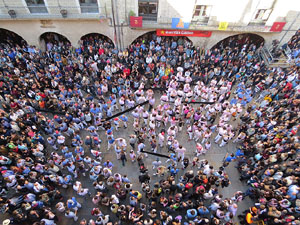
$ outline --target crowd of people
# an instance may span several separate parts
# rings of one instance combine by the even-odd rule
[[[151,34],[138,39],[124,51],[116,49],[111,41],[97,37],[84,38],[78,48],[63,44],[47,43],[47,51],[43,52],[32,46],[19,46],[7,41],[0,46],[0,97],[2,105],[0,112],[0,157],[1,183],[0,198],[1,210],[10,215],[5,224],[19,224],[50,225],[59,224],[63,216],[78,224],[121,224],[130,222],[136,224],[175,224],[234,224],[239,202],[248,196],[259,201],[241,216],[241,222],[251,223],[256,220],[264,220],[269,224],[299,224],[299,141],[297,135],[299,124],[299,68],[268,68],[256,53],[259,46],[253,44],[250,38],[239,40],[231,38],[217,48],[210,50],[194,46],[186,37],[162,37]],[[229,186],[230,182],[225,166],[237,160],[237,167],[241,174],[241,180],[250,185],[246,193],[238,191],[230,198],[223,197],[220,190]],[[211,149],[211,142],[216,142],[221,148],[232,141],[241,145],[236,153],[226,156],[223,164],[216,169],[203,156]],[[128,160],[137,168],[141,189],[134,190],[130,175],[121,173],[123,167],[128,166]],[[77,216],[85,205],[82,199],[93,202],[94,206],[88,219]],[[187,135],[190,141],[195,143],[196,149],[187,149],[177,139],[182,135]],[[117,137],[121,129],[132,130],[128,138]],[[105,157],[113,154],[121,164],[116,165]],[[79,180],[82,176],[94,185],[92,190],[86,183]],[[169,154],[168,159],[151,156],[158,153]],[[65,190],[73,192],[72,197],[64,197]],[[148,157],[154,158],[151,165],[145,162]]]
[[[249,189],[243,194],[257,201],[251,212],[247,212],[249,221],[251,221],[253,216],[254,220],[261,219],[270,224],[300,224],[299,216],[300,210],[300,196],[299,175],[300,171],[299,138],[299,106],[300,100],[299,77],[299,67],[297,66],[284,70],[280,68],[267,68],[266,72],[265,85],[259,95],[259,101],[254,104],[249,105],[246,111],[241,117],[241,126],[238,134],[245,138],[241,141],[241,146],[238,150],[238,163],[237,167],[241,174],[241,180],[247,182]],[[300,56],[298,53],[300,33],[298,31],[292,38],[288,44],[293,54],[294,59]],[[251,82],[255,81],[254,77]]]

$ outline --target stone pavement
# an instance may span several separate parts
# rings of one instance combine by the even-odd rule
[[[117,131],[114,131],[114,135],[115,139],[121,137],[125,138],[127,141],[127,160],[125,167],[123,167],[121,161],[116,159],[116,156],[114,150],[107,151],[107,143],[105,131],[99,130],[99,135],[102,141],[101,148],[103,155],[103,161],[109,159],[114,165],[112,173],[118,172],[121,174],[127,174],[133,185],[133,190],[137,190],[143,193],[141,190],[141,186],[138,179],[139,173],[137,162],[131,163],[129,156],[130,145],[129,144],[129,135],[134,133],[132,125],[133,123],[133,119],[129,111],[127,115],[129,119],[128,127],[127,129],[121,128]],[[88,220],[92,218],[97,219],[91,215],[91,210],[97,206],[93,204],[91,200],[92,198],[88,196],[82,197],[76,194],[70,186],[68,189],[61,189],[61,190],[65,197],[64,202],[70,197],[75,196],[82,205],[83,206],[78,212],[79,219],[76,223],[71,219],[67,219],[63,214],[56,211],[56,213],[59,218],[58,225],[64,225],[79,224],[79,221],[83,218]],[[213,141],[216,134],[214,133],[211,139],[212,147],[205,155],[200,156],[200,159],[207,159],[212,166],[217,170],[221,165],[226,153],[236,152],[236,144],[230,143],[221,148],[217,145]],[[236,168],[234,167],[235,163],[233,162],[226,168],[226,172],[228,173],[231,183],[228,187],[223,189],[219,186],[219,191],[223,196],[225,198],[231,198],[236,191],[245,191],[248,187],[239,180],[239,174]],[[194,141],[188,141],[188,136],[186,132],[186,126],[184,126],[183,130],[179,133],[177,138],[180,144],[187,149],[185,156],[189,158],[191,162],[195,154],[196,145]],[[147,165],[151,179],[151,185],[160,180],[160,177],[152,176],[153,173],[152,168],[152,161],[158,157],[156,156],[149,155],[148,158],[144,158],[145,165]],[[92,184],[93,183],[88,176],[85,177],[79,174],[78,180],[82,182],[84,188],[89,188],[93,196],[96,192]],[[238,214],[248,208],[251,204],[249,198],[247,198],[239,204]],[[113,222],[117,221],[117,218],[114,218],[112,214],[108,208],[101,206],[99,207],[104,214],[109,213]],[[166,148],[160,149],[158,147],[158,153],[164,154],[168,154]],[[148,140],[146,143],[145,151],[151,151]],[[82,131],[81,136],[83,140],[88,133],[87,131]],[[160,95],[156,93],[156,106],[159,102]],[[178,179],[185,171],[181,169],[176,178]],[[160,158],[164,165],[167,167],[166,158]],[[85,146],[85,154],[90,155],[89,150]],[[191,170],[191,164],[187,169],[187,170]],[[141,201],[147,203],[147,200],[144,199]],[[70,142],[69,137],[67,141],[68,145]],[[235,125],[239,122],[235,121],[234,125]],[[108,193],[113,194],[113,190]],[[239,220],[235,219],[235,223]],[[149,109],[146,104],[146,109]],[[159,131],[161,127],[156,130]]]
[[[141,192],[141,185],[138,180],[139,170],[137,162],[131,163],[129,156],[127,153],[127,160],[125,167],[123,167],[121,161],[116,159],[116,156],[114,150],[106,151],[107,145],[105,131],[99,131],[100,137],[102,139],[101,150],[103,154],[103,161],[109,159],[114,164],[113,173],[118,172],[121,174],[127,174],[133,185],[133,190],[137,190]],[[213,141],[216,134],[213,134],[211,141],[212,145],[210,150],[204,155],[200,156],[200,159],[207,159],[212,166],[216,169],[221,166],[226,153],[231,153],[236,151],[236,144],[232,143],[232,141],[228,144],[221,148]],[[236,191],[245,191],[248,187],[239,180],[239,173],[235,167],[235,163],[233,161],[226,169],[227,174],[228,173],[231,183],[227,188],[219,188],[220,193],[223,194],[223,198],[231,198]],[[74,193],[73,189],[69,187],[65,194],[66,194],[66,198],[75,195],[84,207],[78,211],[79,220],[83,218],[89,219],[93,217],[90,212],[95,206],[91,201],[90,197],[83,198]],[[189,158],[191,162],[195,154],[196,145],[195,141],[188,141],[188,136],[186,132],[186,125],[178,135],[177,139],[181,145],[187,149],[185,156]],[[121,137],[126,139],[128,144],[127,151],[128,154],[130,148],[129,141],[129,135],[134,133],[132,125],[133,123],[133,119],[129,111],[127,115],[129,119],[128,127],[127,129],[121,128],[117,131],[114,131],[114,137],[117,138]],[[152,161],[158,157],[148,154],[148,158],[144,158],[145,165],[147,165],[151,179],[151,185],[160,180],[160,177],[152,176],[153,173],[152,168]],[[93,196],[96,192],[92,185],[92,181],[87,177],[80,176],[79,180],[82,182],[83,186],[89,188]],[[247,198],[239,204],[238,214],[242,212],[251,205],[251,200]],[[65,218],[62,214],[61,220],[58,224],[72,224],[71,220]],[[158,153],[164,154],[168,154],[167,149],[166,148],[160,149],[158,147]],[[148,140],[146,143],[145,151],[151,151]],[[156,105],[159,104],[160,95],[156,93]],[[99,206],[103,213],[110,212],[106,208]],[[185,171],[181,169],[176,178],[178,179]],[[167,166],[166,159],[161,157],[160,159],[166,167]],[[83,131],[81,136],[84,137],[89,134],[85,131]],[[191,170],[191,164],[187,169],[187,170]],[[74,222],[73,224],[78,224],[78,222]],[[237,125],[238,121],[233,124]],[[162,127],[157,129],[158,132]],[[144,198],[144,202],[148,202]],[[84,151],[88,154],[87,150]],[[146,110],[148,107],[146,104]]]

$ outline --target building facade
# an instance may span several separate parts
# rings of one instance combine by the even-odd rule
[[[68,39],[73,46],[77,46],[82,36],[92,33],[98,33],[106,36],[111,39],[118,48],[122,49],[127,47],[137,38],[145,33],[159,29],[172,29],[172,18],[179,18],[188,24],[185,30],[196,31],[210,31],[211,35],[207,37],[189,37],[194,45],[209,48],[226,38],[235,35],[250,33],[258,35],[264,39],[266,46],[270,46],[274,39],[280,40],[281,44],[286,43],[300,26],[300,1],[289,0],[178,0],[0,0],[0,28],[14,32],[23,38],[28,44],[43,47],[42,35],[47,32],[53,32],[62,35]],[[131,27],[130,22],[130,16],[142,16],[142,27]],[[283,22],[284,26],[281,31],[272,32],[272,26],[278,22]]]

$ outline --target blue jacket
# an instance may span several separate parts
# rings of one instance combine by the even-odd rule
[[[189,209],[188,211],[187,209],[187,213],[186,217],[189,219],[194,219],[197,215],[197,210],[195,209]],[[194,213],[194,215],[192,215],[192,210]]]

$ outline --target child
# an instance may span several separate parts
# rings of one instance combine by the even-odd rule
[[[187,131],[189,136],[189,141],[193,139],[193,129],[191,125],[188,125]]]
[[[157,151],[157,146],[155,138],[155,136],[152,136],[150,141],[151,149],[155,154]]]
[[[137,120],[135,120],[133,124],[134,131],[136,135],[138,134],[139,130],[139,121]]]
[[[129,155],[131,159],[132,163],[134,163],[136,159],[136,155],[133,150],[130,150],[130,154]]]
[[[195,166],[199,167],[199,163],[200,161],[198,157],[194,157],[192,163],[192,167],[196,167]]]
[[[183,126],[183,122],[182,118],[179,118],[179,124],[178,122],[179,131],[182,131]]]
[[[167,126],[168,120],[169,120],[167,115],[166,114],[163,118],[163,123],[165,128]]]
[[[210,137],[212,133],[208,130],[203,134],[203,138],[201,144],[205,143],[206,142],[207,142]]]
[[[114,124],[117,131],[120,127],[119,118],[114,118]]]
[[[211,144],[210,141],[207,141],[205,144],[205,152],[209,150],[211,148]]]
[[[203,147],[200,143],[197,143],[196,146],[196,155],[197,157],[201,155],[206,153],[205,149]]]

